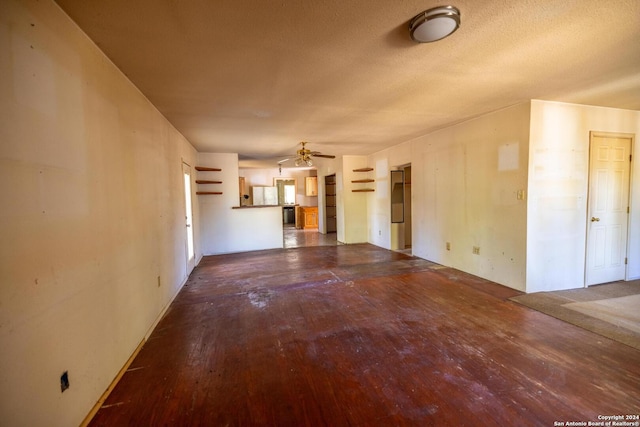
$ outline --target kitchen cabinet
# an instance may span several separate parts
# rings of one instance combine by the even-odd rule
[[[315,207],[301,207],[300,210],[302,218],[301,219],[302,228],[307,229],[314,228],[318,228],[318,208],[314,206]]]
[[[305,177],[305,195],[308,196],[318,196],[317,176],[314,177]]]

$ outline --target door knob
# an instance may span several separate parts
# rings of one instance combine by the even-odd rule
[[[600,221],[600,218],[594,217],[592,217],[591,220],[591,222],[596,222]]]

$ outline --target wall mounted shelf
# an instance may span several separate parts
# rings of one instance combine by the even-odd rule
[[[375,182],[375,179],[370,178],[367,178],[363,179],[353,180],[350,182],[355,183],[370,183]],[[374,192],[375,190],[376,189],[368,188],[355,188],[357,189],[352,189],[352,192]],[[374,170],[374,169],[370,167],[367,167],[363,168],[353,169],[353,172],[370,172]]]
[[[196,166],[195,169],[200,172],[220,172],[223,170],[219,168],[208,167],[202,166]],[[213,184],[221,184],[224,182],[217,180],[213,180],[195,179],[196,184],[202,184],[206,185]],[[196,195],[221,195],[224,193],[217,191],[196,191]]]

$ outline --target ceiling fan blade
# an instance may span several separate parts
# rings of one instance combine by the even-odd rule
[[[286,158],[281,160],[280,160],[276,163],[281,164],[290,160],[290,158]]]
[[[324,158],[335,159],[336,156],[335,155],[331,155],[319,154],[313,153],[312,156],[317,157]]]

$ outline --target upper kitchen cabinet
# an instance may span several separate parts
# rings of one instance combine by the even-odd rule
[[[309,177],[305,177],[305,195],[308,196],[317,196],[318,194],[317,176],[311,176]]]

